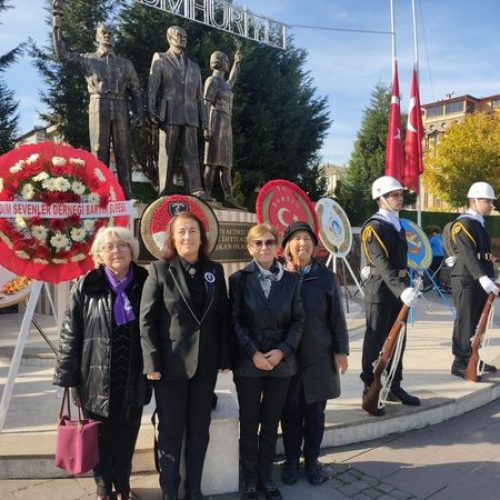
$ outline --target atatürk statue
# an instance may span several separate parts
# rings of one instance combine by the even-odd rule
[[[241,55],[238,50],[235,55],[234,63],[227,81],[223,77],[229,71],[230,65],[228,56],[224,52],[214,51],[210,58],[210,66],[213,71],[212,75],[206,80],[204,88],[204,100],[207,106],[209,119],[208,126],[208,134],[205,138],[204,165],[205,163],[204,181],[207,196],[211,195],[216,174],[220,170],[220,180],[224,195],[224,205],[231,208],[244,209],[234,199],[232,194],[231,171],[233,164],[233,143],[231,119],[232,115],[233,94],[232,89],[237,78],[241,59]]]
[[[118,179],[127,199],[132,199],[131,182],[131,156],[129,135],[128,102],[129,97],[134,100],[137,120],[141,123],[143,117],[140,86],[136,72],[131,61],[117,56],[112,52],[113,38],[111,29],[103,24],[99,24],[96,31],[97,51],[88,53],[77,53],[67,51],[61,35],[62,17],[62,0],[53,0],[53,41],[55,53],[59,60],[75,64],[79,66],[85,77],[90,95],[89,110],[89,128],[91,152],[109,167],[111,139],[115,155]]]
[[[148,106],[151,119],[159,125],[159,158],[158,162],[160,195],[166,195],[173,185],[174,161],[178,148],[181,153],[183,177],[186,189],[192,194],[202,199],[206,198],[202,185],[198,155],[198,129],[200,125],[206,133],[207,123],[205,108],[203,103],[200,67],[186,56],[187,35],[185,30],[177,26],[168,27],[166,35],[169,45],[168,51],[153,54],[148,85]]]

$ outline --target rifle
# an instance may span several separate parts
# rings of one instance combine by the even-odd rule
[[[478,382],[480,379],[478,372],[478,367],[480,360],[479,353],[479,349],[481,346],[493,302],[497,296],[492,292],[490,292],[484,305],[478,324],[477,323],[475,334],[472,340],[472,353],[464,373],[464,378],[469,381],[474,382]]]
[[[373,415],[378,415],[378,404],[380,395],[383,385],[381,380],[383,372],[391,359],[403,325],[406,321],[409,310],[409,306],[403,305],[383,345],[378,358],[374,365],[374,372],[373,370],[374,379],[369,388],[362,398],[362,408],[369,413]]]

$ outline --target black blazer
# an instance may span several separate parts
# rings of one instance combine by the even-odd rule
[[[300,281],[298,275],[285,271],[281,280],[272,282],[270,295],[266,298],[258,278],[259,270],[256,264],[253,262],[245,268],[231,275],[229,282],[233,333],[236,338],[238,347],[233,369],[234,374],[238,376],[255,377],[269,376],[274,377],[288,377],[294,375],[297,371],[297,364],[295,353],[299,344],[304,323],[304,314],[300,290]],[[257,351],[266,352],[275,349],[280,349],[284,355],[283,360],[270,372],[257,369],[252,361],[252,357]]]
[[[195,312],[180,261],[176,258],[169,262],[162,261],[153,262],[149,268],[149,275],[144,286],[141,303],[140,325],[144,364],[144,373],[160,371],[164,380],[186,380],[191,378],[197,373],[202,376],[210,376],[216,374],[219,369],[229,368],[228,329],[228,301],[223,269],[221,265],[207,260],[202,264],[202,272],[205,278],[206,292],[206,299],[200,318]]]

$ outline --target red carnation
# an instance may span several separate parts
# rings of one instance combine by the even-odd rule
[[[50,222],[50,227],[52,231],[63,231],[65,227],[65,219],[51,219]]]

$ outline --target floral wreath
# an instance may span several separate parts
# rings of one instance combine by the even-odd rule
[[[13,272],[35,279],[55,283],[76,278],[95,266],[89,252],[97,230],[101,227],[109,225],[127,226],[129,205],[124,200],[123,191],[113,173],[101,162],[89,152],[58,143],[37,143],[12,150],[0,157],[0,255],[4,266]]]
[[[316,234],[318,234],[319,227],[317,215],[314,206],[309,197],[299,186],[287,180],[281,179],[277,179],[268,182],[261,187],[256,202],[256,212],[258,223],[266,222],[274,226],[282,237],[287,226],[293,222],[299,220],[307,222]]]

